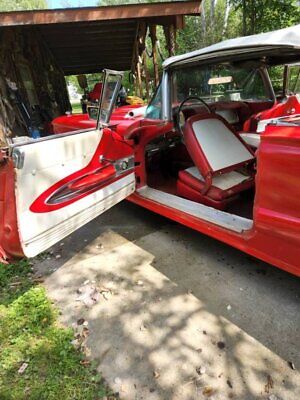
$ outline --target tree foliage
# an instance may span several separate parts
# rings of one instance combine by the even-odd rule
[[[298,0],[230,0],[235,12],[240,13],[241,15],[241,30],[243,35],[249,35],[257,33],[265,32],[290,26],[295,24],[300,23],[300,8]]]
[[[9,0],[0,0],[0,11],[13,11],[28,10],[41,9],[45,9],[48,7],[47,2],[46,0],[13,0],[15,1]]]

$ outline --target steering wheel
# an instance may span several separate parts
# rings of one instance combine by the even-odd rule
[[[209,113],[213,113],[212,109],[210,107],[204,100],[197,96],[188,96],[181,102],[177,110],[176,117],[176,121],[178,129],[182,136],[183,136],[183,128],[184,124],[181,117],[183,116],[182,110],[186,102],[190,100],[197,100],[204,105],[207,110]]]

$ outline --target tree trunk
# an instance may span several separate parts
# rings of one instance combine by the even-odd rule
[[[246,7],[246,0],[242,0],[242,6],[243,22],[243,36],[246,36],[247,34],[247,27],[246,12],[247,12]]]
[[[222,33],[222,38],[224,38],[226,34],[228,24],[228,20],[230,11],[230,0],[226,0],[225,10],[224,17],[224,23]]]
[[[206,19],[205,4],[205,0],[203,0],[201,4],[201,27],[202,37],[204,37],[206,33]]]

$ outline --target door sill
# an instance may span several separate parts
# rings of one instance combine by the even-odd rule
[[[142,197],[178,211],[179,211],[207,222],[212,223],[221,227],[238,233],[242,233],[245,231],[251,230],[253,226],[253,220],[242,217],[222,211],[174,195],[145,186],[136,191]]]

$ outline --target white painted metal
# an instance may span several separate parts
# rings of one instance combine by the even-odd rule
[[[163,63],[163,68],[167,68],[173,66],[194,61],[202,61],[210,58],[210,62],[215,58],[219,58],[223,55],[233,55],[231,56],[239,55],[243,53],[256,53],[274,49],[273,50],[291,47],[300,50],[300,25],[295,25],[295,26],[271,32],[264,33],[256,35],[241,37],[224,41],[202,49],[169,58]]]
[[[252,229],[253,221],[248,219],[218,210],[186,199],[145,186],[137,191],[143,197],[163,205],[200,219],[239,233]]]
[[[146,112],[147,106],[141,106],[143,107],[136,108],[131,110],[126,114],[124,118],[129,119],[139,117],[144,117]]]
[[[102,137],[101,130],[81,132],[81,134],[59,137],[55,139],[32,143],[16,147],[17,150],[24,153],[24,164],[22,169],[16,169],[16,200],[19,232],[22,246],[25,255],[31,257],[45,250],[55,243],[60,240],[133,192],[135,187],[135,178],[133,173],[128,176],[61,209],[45,213],[35,213],[29,210],[31,205],[37,197],[54,184],[69,175],[85,167],[90,161]]]
[[[239,184],[248,179],[249,179],[249,176],[246,176],[240,173],[235,171],[232,171],[227,173],[213,177],[212,184],[214,186],[222,190],[227,190]],[[204,182],[204,179],[197,168],[197,167],[194,166],[187,169],[185,171],[197,179],[203,182]]]
[[[216,114],[220,115],[222,117],[230,124],[234,124],[239,122],[239,118],[237,112],[233,110],[216,110]]]
[[[253,147],[258,148],[260,144],[261,139],[260,134],[254,133],[241,133],[240,135],[245,142],[249,145]]]
[[[203,119],[193,123],[193,129],[196,137],[213,171],[217,171],[254,158],[245,145],[244,146],[241,142],[223,122],[217,119]]]

